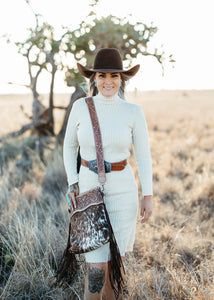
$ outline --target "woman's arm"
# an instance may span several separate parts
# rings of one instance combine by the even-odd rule
[[[77,155],[79,143],[78,144],[77,132],[77,128],[79,124],[78,119],[79,113],[80,113],[78,100],[74,103],[70,113],[67,125],[66,130],[63,146],[63,159],[66,172],[67,176],[68,185],[68,189],[67,194],[70,200],[71,204],[69,208],[72,210],[76,208],[76,202],[75,197],[79,194],[79,190],[78,181],[79,180],[77,170]]]
[[[79,182],[75,183],[69,186],[68,189],[67,194],[70,200],[71,204],[70,206],[69,204],[69,208],[71,212],[73,210],[76,209],[76,201],[75,197],[79,195],[79,187],[78,183]]]
[[[147,195],[153,195],[152,171],[152,163],[149,142],[149,138],[147,124],[142,110],[140,106],[138,104],[134,115],[133,136],[133,143],[136,160],[140,180],[142,189],[142,195],[143,197]]]
[[[73,105],[69,116],[67,125],[65,135],[63,146],[63,158],[65,170],[67,175],[68,185],[69,186],[79,181],[77,170],[77,155],[79,143],[78,142],[77,133],[77,129],[79,124],[78,119],[80,113],[79,104],[79,100],[77,100]]]
[[[133,129],[133,143],[138,171],[142,189],[142,195],[140,211],[140,215],[142,219],[142,223],[146,222],[152,214],[152,197],[153,193],[152,174],[152,163],[149,142],[148,129],[144,115],[140,106],[138,105],[134,116],[135,118]]]
[[[146,195],[148,196],[144,196],[144,197],[141,201],[140,214],[141,219],[142,217],[141,223],[145,223],[148,220],[152,213],[152,195]]]

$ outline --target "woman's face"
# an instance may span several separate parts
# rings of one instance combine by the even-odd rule
[[[97,72],[95,76],[94,80],[97,84],[97,88],[98,90],[102,95],[106,97],[110,97],[117,93],[120,87],[121,78],[120,73],[101,73]]]

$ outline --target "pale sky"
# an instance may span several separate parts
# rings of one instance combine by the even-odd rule
[[[152,21],[158,28],[158,32],[153,39],[153,45],[158,47],[163,44],[163,48],[167,54],[172,54],[176,62],[173,69],[171,65],[166,65],[164,78],[162,72],[161,67],[155,59],[151,57],[145,57],[140,61],[134,61],[141,64],[140,72],[130,82],[128,89],[134,89],[135,87],[141,90],[178,89],[214,89],[214,44],[213,33],[214,29],[213,0],[133,0],[129,1],[119,0],[101,0],[97,9],[96,9],[98,16],[106,16],[110,14],[122,17],[132,14],[132,19],[149,25]],[[89,9],[90,0],[32,0],[31,2],[35,11],[43,15],[44,19],[57,29],[63,26],[71,25],[74,29],[87,16]],[[7,44],[1,38],[0,43],[0,93],[29,92],[26,88],[14,85],[8,85],[7,82],[15,82],[19,84],[28,84],[27,64],[24,58],[18,54],[15,47]],[[34,16],[24,0],[0,0],[0,36],[6,33],[11,35],[14,41],[23,41],[27,36],[26,28],[34,26]],[[62,76],[58,74],[55,87],[55,92],[68,92],[71,90],[64,85]],[[47,76],[43,76],[39,83],[39,91],[44,92],[48,90],[49,82]]]

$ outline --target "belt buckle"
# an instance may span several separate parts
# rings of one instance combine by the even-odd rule
[[[97,159],[93,160],[90,160],[89,163],[89,170],[90,170],[96,173],[97,174],[98,174]],[[106,173],[112,172],[111,171],[111,163],[104,160],[105,172]]]
[[[90,160],[89,163],[89,170],[90,170],[96,173],[97,175],[98,173],[97,160],[96,159],[94,160]]]
[[[106,174],[107,173],[111,172],[111,163],[104,160],[105,170]]]

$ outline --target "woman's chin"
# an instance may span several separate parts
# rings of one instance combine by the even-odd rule
[[[102,90],[102,95],[106,97],[112,97],[113,96],[118,92],[114,89],[110,90]]]

